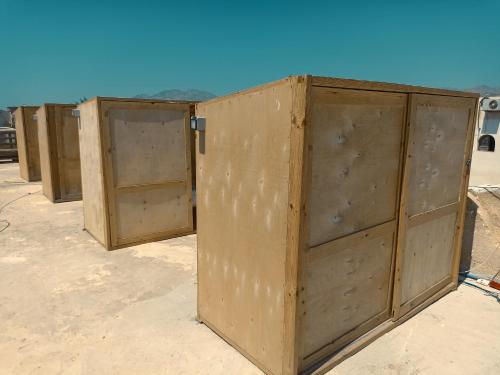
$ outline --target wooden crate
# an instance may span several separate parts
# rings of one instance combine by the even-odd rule
[[[190,117],[195,107],[192,102],[107,98],[97,97],[79,105],[80,118],[79,132],[85,229],[107,248],[111,249],[193,233],[192,182]]]
[[[21,106],[14,112],[14,116],[16,128],[16,133],[19,163],[20,177],[28,182],[33,181],[38,181],[41,179],[40,158],[38,140],[38,130],[37,123],[33,117],[35,114],[38,107],[34,106]]]
[[[289,78],[240,93],[197,104],[196,115],[205,119],[206,130],[197,132],[198,318],[269,374],[294,374],[305,371],[323,373],[373,340],[456,287],[459,255],[473,126],[477,99],[475,94],[383,83],[305,76]]]
[[[43,192],[46,197],[53,202],[62,202],[67,201],[80,200],[82,196],[81,191],[81,181],[80,158],[78,135],[78,120],[72,114],[72,110],[76,109],[76,105],[66,104],[44,104],[37,110],[36,115],[38,126],[38,134],[40,154],[41,173]]]

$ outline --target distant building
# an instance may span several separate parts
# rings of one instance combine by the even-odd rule
[[[6,110],[1,110],[0,108],[0,127],[11,127],[12,119],[11,112]]]
[[[476,125],[473,150],[471,172],[469,186],[478,186],[491,185],[500,186],[500,135],[499,131],[500,121],[500,96],[490,97],[487,99],[494,99],[498,100],[498,107],[485,110],[480,104],[479,115],[479,119]],[[482,98],[480,102],[481,103],[487,98]]]

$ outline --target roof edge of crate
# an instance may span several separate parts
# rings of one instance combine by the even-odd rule
[[[383,82],[331,77],[316,76],[305,74],[303,75],[291,75],[278,80],[262,84],[208,100],[197,103],[199,105],[209,104],[235,97],[248,94],[279,85],[284,83],[296,77],[310,77],[311,81],[311,85],[337,88],[367,90],[404,93],[409,94],[416,93],[420,94],[439,95],[463,97],[471,97],[476,98],[480,96],[479,93],[460,91],[402,84]]]
[[[75,107],[79,104],[77,103],[61,103],[47,102],[49,103],[45,103],[41,104],[39,108],[45,106],[54,106],[65,107],[63,106],[71,107]]]
[[[317,76],[312,76],[312,86],[322,86],[336,88],[357,89],[378,91],[397,92],[410,94],[414,93],[421,94],[439,95],[465,97],[471,97],[475,98],[481,95],[478,93],[461,91],[411,85],[383,82],[341,78]]]
[[[199,103],[199,101],[178,100],[168,99],[152,99],[136,98],[114,97],[96,96],[78,104],[82,104],[96,100],[99,101],[104,101],[127,102],[151,103],[176,104],[180,104],[193,105]]]
[[[211,104],[231,98],[253,93],[262,90],[283,84],[295,77],[305,77],[308,75],[297,75],[293,76],[288,76],[284,78],[255,86],[237,91],[211,99],[197,103],[197,105]]]
[[[16,108],[16,111],[22,109],[38,108],[41,106],[39,105],[21,105]]]

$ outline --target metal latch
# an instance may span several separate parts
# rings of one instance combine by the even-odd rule
[[[77,118],[78,128],[80,131],[81,129],[80,114],[80,110],[78,109],[73,109],[71,110],[72,116]]]
[[[38,118],[36,114],[35,113],[32,117],[33,120],[36,121],[37,121]]]
[[[206,128],[206,118],[202,117],[192,116],[191,115],[190,126],[192,130],[197,130],[201,132],[204,132]]]

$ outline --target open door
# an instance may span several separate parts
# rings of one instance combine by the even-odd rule
[[[104,162],[110,225],[111,246],[115,247],[127,244],[156,240],[193,231],[191,158],[190,121],[189,105],[170,103],[149,103],[102,100],[101,107]]]
[[[450,285],[457,276],[462,221],[468,172],[469,149],[468,145],[472,136],[476,102],[476,98],[451,97],[430,95],[412,94],[410,98],[409,124],[399,221],[393,305],[394,320],[398,319],[440,290]]]

